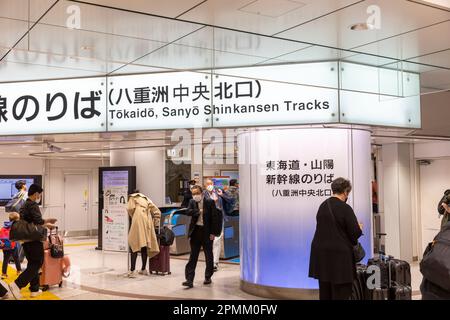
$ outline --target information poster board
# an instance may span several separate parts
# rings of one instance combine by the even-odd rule
[[[129,221],[128,214],[126,209],[128,196],[136,187],[136,167],[105,167],[99,169],[99,216],[98,220],[99,226],[98,241],[98,245],[97,249],[102,250],[111,251],[128,252],[128,239]]]
[[[114,251],[127,252],[128,243],[128,214],[126,209],[128,192],[128,185],[122,185],[124,186],[109,187],[104,189],[103,227],[103,250],[110,251]]]

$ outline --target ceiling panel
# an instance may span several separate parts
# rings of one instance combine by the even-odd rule
[[[305,44],[289,41],[280,40],[269,37],[217,28],[206,27],[184,38],[176,43],[211,49],[223,52],[236,53],[244,55],[254,56],[268,58],[272,58],[307,47]]]
[[[436,66],[450,69],[450,45],[447,50],[440,52],[423,56],[413,59],[407,61],[415,62],[428,65]],[[450,32],[449,35],[450,37]]]
[[[281,37],[346,49],[350,49],[416,29],[421,28],[450,19],[450,12],[445,11],[411,2],[402,0],[374,0],[362,2],[339,11],[333,14],[326,16],[277,35]],[[349,28],[356,23],[365,23],[369,16],[366,11],[370,5],[377,5],[381,13],[380,28],[371,30],[361,31],[354,31]],[[377,54],[384,55],[383,52],[370,52]]]
[[[173,69],[167,68],[168,69],[154,67],[144,66],[146,65],[131,64],[127,64],[129,65],[124,65],[119,68],[117,68],[112,71],[112,75],[128,74],[137,73],[155,73],[169,71]]]
[[[283,3],[283,6],[289,5],[286,0],[225,0],[209,0],[179,18],[182,19],[218,26],[253,32],[268,35],[272,35],[276,33],[339,9],[351,4],[359,2],[355,0],[298,0],[291,1],[293,10],[276,17],[267,16],[267,12],[271,15],[275,15],[269,10],[278,11],[277,3]],[[261,8],[265,8],[264,14],[258,14],[257,5]],[[252,8],[249,9],[249,5],[255,6]],[[299,2],[304,5],[299,7]],[[254,11],[252,12],[245,12],[247,6],[247,11]]]
[[[141,14],[126,12],[120,10],[108,9],[91,5],[76,3],[80,8],[81,17],[80,26],[82,30],[92,31],[143,39],[164,42],[171,42],[199,28],[197,24],[186,23],[168,19],[153,17]],[[43,24],[48,24],[66,27],[66,22],[68,18],[66,11],[68,6],[74,5],[74,2],[66,1],[61,1],[39,22]]]
[[[0,0],[0,17],[5,17],[27,21],[30,19],[30,21],[35,21],[50,8],[52,4],[56,3],[56,0]],[[30,2],[30,10],[27,9]],[[27,15],[30,14],[30,16]]]
[[[82,77],[100,75],[101,73],[76,69],[72,69],[57,67],[51,67],[47,65],[39,65],[22,63],[18,63],[6,61],[0,61],[0,82],[8,82],[32,80],[53,79],[63,78]]]
[[[408,59],[427,54],[443,50],[450,48],[450,20],[418,30],[367,45],[355,48],[356,51],[381,55],[398,59]],[[437,35],[444,35],[442,36],[435,36]]]
[[[74,69],[78,69],[86,71],[93,71],[97,73],[105,74],[122,66],[124,64],[115,63],[96,59],[81,57],[70,56],[59,54],[44,53],[35,51],[19,50],[15,49],[10,52],[4,61],[29,64],[61,68]]]
[[[338,60],[342,55],[342,51],[336,49],[318,46],[310,46],[303,49],[278,57],[278,59],[285,61],[292,62],[304,62],[319,61]]]
[[[0,45],[3,49],[10,48],[27,32],[28,28],[28,23],[23,21],[8,19],[4,18],[0,18]]]
[[[436,70],[429,71],[421,74],[421,82],[422,92],[425,93],[440,91],[446,90],[450,90],[450,70],[440,69],[434,69]],[[450,109],[450,104],[449,107]]]
[[[63,56],[58,59],[49,60],[49,64],[64,67],[66,62],[70,61],[71,64],[78,63],[82,64],[87,63],[93,66],[97,62],[96,70],[101,70],[106,73],[113,70],[120,66],[137,59],[150,52],[162,47],[164,43],[159,42],[113,35],[81,30],[72,30],[60,27],[55,27],[47,25],[38,25],[30,32],[29,39],[29,50],[34,52],[47,53],[49,58]],[[114,69],[105,68],[108,61]],[[54,39],[60,39],[56,43]]]
[[[392,68],[398,69],[396,68],[401,68],[401,64],[402,63],[397,60],[383,57],[375,55],[361,54],[356,54],[352,53],[350,56],[348,52],[343,52],[342,57],[343,55],[343,60],[350,62],[358,63],[363,64],[374,66],[384,66],[388,65]]]
[[[116,0],[89,0],[84,2],[103,5],[135,11],[174,18],[186,11],[199,4],[205,1],[201,0],[134,0],[130,1]]]

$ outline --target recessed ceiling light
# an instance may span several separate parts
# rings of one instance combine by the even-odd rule
[[[20,155],[20,153],[10,153],[13,155]]]
[[[365,23],[357,23],[350,26],[350,29],[354,31],[359,31],[374,30],[375,28],[375,26],[371,24]]]

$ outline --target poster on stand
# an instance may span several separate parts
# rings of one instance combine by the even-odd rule
[[[126,209],[128,193],[128,185],[121,186],[109,187],[104,190],[104,195],[103,222],[103,250],[110,251],[127,252],[128,244],[128,214]]]

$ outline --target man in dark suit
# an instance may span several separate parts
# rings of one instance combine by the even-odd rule
[[[191,250],[189,261],[185,269],[185,274],[186,280],[182,285],[192,289],[195,275],[195,271],[201,247],[204,251],[206,262],[205,278],[204,283],[206,285],[211,284],[211,278],[214,272],[213,269],[214,265],[213,260],[213,242],[215,237],[220,235],[222,230],[222,220],[220,215],[217,211],[214,200],[205,198],[202,192],[202,188],[199,186],[193,186],[192,191],[193,199],[190,200],[186,213],[187,215],[191,216],[191,222],[189,228],[189,234]]]

